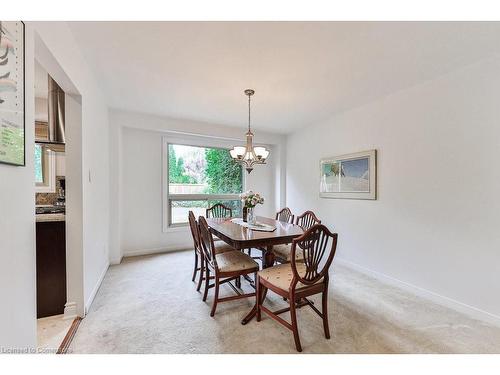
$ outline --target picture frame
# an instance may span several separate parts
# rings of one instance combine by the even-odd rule
[[[26,166],[25,116],[25,24],[21,21],[0,21],[0,163],[16,166]]]
[[[371,150],[348,154],[341,155],[333,157],[321,159],[320,164],[320,198],[353,199],[362,199],[373,200],[377,199],[377,150]]]

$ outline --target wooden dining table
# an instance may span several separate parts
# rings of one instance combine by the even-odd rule
[[[258,223],[261,223],[277,227],[273,232],[250,229],[232,221],[233,218],[208,218],[207,222],[210,229],[213,234],[237,250],[241,250],[253,248],[258,248],[263,251],[262,262],[262,267],[266,268],[274,265],[274,256],[271,249],[275,245],[291,243],[293,239],[298,237],[304,233],[303,229],[298,225],[284,222],[269,218],[258,216],[256,219]],[[250,312],[243,318],[242,324],[248,323],[256,314],[256,306],[254,306]]]

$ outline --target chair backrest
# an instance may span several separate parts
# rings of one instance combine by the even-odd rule
[[[296,220],[296,224],[302,227],[303,230],[306,231],[316,224],[321,224],[321,220],[319,220],[315,214],[311,211],[305,211],[302,215],[298,216]]]
[[[195,250],[196,251],[201,254],[202,254],[203,251],[201,247],[200,240],[199,229],[198,224],[194,215],[193,211],[190,210],[188,214],[189,225],[193,239],[194,246]]]
[[[276,220],[292,224],[294,220],[294,216],[291,211],[288,207],[286,207],[276,213]]]
[[[221,203],[216,203],[216,204],[206,210],[206,217],[208,218],[212,217],[215,218],[219,218],[232,217],[232,209],[228,207]]]
[[[309,229],[301,236],[292,241],[291,252],[291,266],[294,276],[291,285],[293,288],[299,282],[308,285],[314,284],[324,277],[328,281],[328,271],[335,255],[338,235],[335,233],[331,233],[327,227],[321,224],[316,224]],[[300,275],[297,270],[297,262],[302,262],[305,266],[306,270],[305,274]],[[297,261],[296,256],[297,247],[303,250],[302,258]]]
[[[215,257],[215,248],[212,234],[206,220],[203,216],[200,216],[198,220],[199,234],[199,240],[204,256],[208,263],[209,263],[215,268],[217,265]]]

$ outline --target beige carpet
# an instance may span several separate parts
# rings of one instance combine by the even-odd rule
[[[167,254],[129,258],[119,265],[110,267],[88,315],[82,322],[70,349],[74,353],[296,353],[291,332],[265,315],[259,324],[254,320],[244,327],[239,321],[251,308],[254,300],[241,300],[219,304],[214,319],[209,316],[213,293],[212,289],[205,304],[191,281],[193,258],[192,251]],[[329,341],[324,338],[321,319],[309,308],[304,306],[298,313],[299,327],[304,353],[500,353],[500,328],[478,321],[385,284],[345,267],[337,266],[333,267],[329,301],[329,315],[332,337]],[[276,308],[285,306],[285,302],[273,295],[267,301],[267,305]],[[226,285],[221,294],[230,295],[232,290]]]

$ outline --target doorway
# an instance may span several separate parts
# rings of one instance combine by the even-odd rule
[[[74,326],[74,321],[84,317],[83,270],[82,199],[82,146],[81,95],[39,36],[35,32],[35,54],[34,58],[35,74],[34,87],[35,99],[35,143],[33,147],[35,154],[35,179],[36,183],[35,208],[36,213],[37,295],[37,335],[39,350],[48,353],[57,352]],[[55,113],[61,117],[54,123]],[[62,128],[62,134],[56,135]]]

